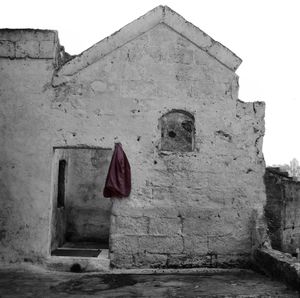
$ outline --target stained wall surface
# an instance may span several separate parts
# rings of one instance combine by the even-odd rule
[[[265,178],[267,201],[265,208],[266,216],[268,222],[268,226],[270,234],[271,243],[273,248],[288,253],[295,254],[297,249],[300,248],[300,184],[298,181],[294,181],[292,177],[288,177],[288,173],[283,173],[277,168],[267,168],[266,171]]]
[[[0,156],[0,184],[1,200],[0,217],[1,235],[0,253],[2,261],[38,260],[47,255],[50,247],[50,215],[51,205],[50,201],[51,185],[51,166],[53,154],[53,145],[60,137],[56,128],[55,117],[51,107],[50,98],[54,96],[51,84],[58,47],[57,33],[53,31],[39,30],[0,30],[0,95],[1,99],[0,116],[0,131],[1,135]]]
[[[51,168],[54,146],[93,146],[101,148],[113,148],[115,140],[121,142],[131,165],[132,179],[131,197],[113,200],[110,231],[110,252],[111,264],[117,267],[194,266],[243,266],[248,262],[251,250],[251,232],[254,211],[262,210],[265,202],[265,192],[263,180],[264,166],[262,151],[262,138],[264,134],[264,106],[262,102],[244,103],[238,99],[238,78],[233,68],[216,59],[220,51],[214,56],[164,23],[159,23],[99,58],[89,57],[89,52],[70,62],[55,74],[51,85],[53,62],[46,60],[13,60],[1,59],[2,67],[1,76],[7,77],[5,82],[1,79],[1,98],[5,98],[5,103],[1,108],[4,116],[1,131],[5,140],[1,156],[5,174],[2,180],[6,206],[1,217],[4,224],[1,250],[5,259],[24,255],[47,256],[47,249],[50,245],[52,204],[51,199]],[[173,110],[186,111],[194,120],[194,136],[192,151],[162,150],[162,116]],[[64,81],[60,81],[60,74],[65,69],[76,67],[76,63],[84,66],[71,71]]]

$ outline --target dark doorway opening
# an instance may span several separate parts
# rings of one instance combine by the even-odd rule
[[[98,257],[102,250],[107,250],[109,243],[110,218],[111,208],[111,201],[103,196],[103,189],[106,177],[112,154],[112,150],[100,148],[75,148],[63,147],[55,149],[53,170],[55,171],[54,192],[55,196],[54,199],[52,219],[52,227],[51,254],[56,256],[89,257]]]
[[[57,208],[59,208],[64,207],[65,203],[65,178],[66,162],[65,160],[61,160],[59,161],[58,178],[58,184],[57,203]]]

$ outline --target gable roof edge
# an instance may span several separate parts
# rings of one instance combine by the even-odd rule
[[[235,71],[242,62],[240,58],[220,43],[214,40],[200,29],[184,19],[184,18],[167,6],[158,6],[139,18],[128,24],[110,36],[105,38],[72,59],[62,66],[55,74],[52,82],[53,86],[57,86],[70,80],[73,75],[120,47],[156,26],[158,23],[164,23],[188,39],[224,65],[233,71]]]
[[[229,49],[220,43],[216,41],[198,27],[191,23],[186,20],[180,15],[167,6],[165,6],[165,11],[164,18],[163,22],[188,39],[217,60],[233,71],[236,71],[239,66],[242,62],[242,59],[240,58],[234,53]]]
[[[60,68],[54,76],[52,84],[56,86],[70,80],[67,78],[71,76],[77,72],[91,64],[100,59],[109,53],[120,47],[129,41],[134,39],[160,23],[163,18],[164,10],[164,6],[158,6],[132,22],[126,25],[119,30],[95,44],[80,54],[69,61]]]

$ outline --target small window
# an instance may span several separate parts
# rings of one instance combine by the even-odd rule
[[[61,160],[59,161],[58,178],[58,184],[57,203],[57,208],[60,208],[65,206],[65,180],[66,162],[65,160]]]
[[[161,121],[161,151],[189,152],[194,150],[195,124],[195,120],[193,115],[185,111],[179,110],[173,110],[162,116]]]

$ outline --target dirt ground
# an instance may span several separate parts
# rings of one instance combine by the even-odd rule
[[[25,269],[0,269],[0,297],[69,297],[74,297],[78,298],[85,297],[127,297],[153,297],[157,298],[164,297],[299,297],[298,293],[288,288],[282,283],[272,280],[265,276],[251,271],[212,273],[184,274],[106,274],[68,273],[45,271],[37,271]]]

